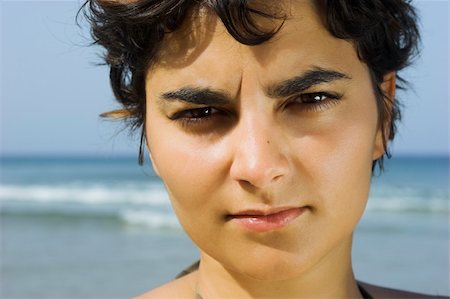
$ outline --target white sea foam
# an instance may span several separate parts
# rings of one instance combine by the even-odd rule
[[[113,217],[132,225],[143,225],[156,228],[167,227],[172,228],[179,227],[176,217],[172,214],[168,196],[162,185],[156,183],[127,185],[95,184],[90,184],[45,185],[0,185],[0,200],[4,211],[11,213],[42,214],[54,214],[74,217]],[[450,203],[447,192],[443,190],[429,190],[409,188],[386,188],[378,190],[370,195],[367,210],[371,212],[406,213],[413,212],[450,214]]]
[[[121,203],[126,203],[155,206],[164,205],[168,205],[169,202],[167,194],[163,188],[159,185],[137,186],[121,186],[99,185],[75,185],[70,184],[66,185],[0,185],[0,201],[21,201],[41,203],[56,203],[73,202],[96,205],[100,204]]]
[[[163,228],[180,229],[181,227],[177,219],[173,213],[164,213],[151,211],[133,210],[125,210],[120,216],[121,220],[122,220],[129,224],[133,225],[137,225],[149,227],[154,228]]]
[[[387,186],[375,188],[373,192],[371,193],[367,207],[368,211],[404,212],[427,212],[450,213],[450,209],[449,190],[444,189],[425,187],[397,186]]]
[[[367,207],[367,211],[392,212],[420,212],[443,213],[450,213],[450,204],[449,200],[441,197],[437,197],[424,199],[415,197],[405,197],[390,196],[386,197],[374,197],[370,198]]]

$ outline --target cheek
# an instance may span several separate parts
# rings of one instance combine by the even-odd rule
[[[359,218],[363,211],[367,200],[370,185],[372,161],[377,124],[377,111],[375,99],[368,99],[358,105],[354,105],[333,121],[333,125],[328,127],[316,135],[307,136],[308,140],[302,145],[310,150],[306,151],[301,161],[308,174],[310,192],[318,192],[319,206],[326,214],[337,215],[344,213]]]
[[[221,146],[213,146],[206,140],[198,140],[181,133],[179,129],[173,124],[169,125],[149,112],[148,117],[147,128],[148,144],[154,165],[163,181],[170,196],[173,207],[182,225],[186,227],[193,224],[190,220],[197,215],[209,213],[214,209],[215,202],[210,200],[211,190],[216,190],[223,183],[224,177],[224,171],[221,167],[220,161],[223,160],[223,154],[217,149]],[[158,134],[158,132],[164,132],[164,134]]]

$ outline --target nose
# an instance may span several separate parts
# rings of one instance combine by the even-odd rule
[[[262,116],[241,120],[235,131],[234,146],[235,150],[230,171],[231,178],[237,181],[246,183],[258,188],[264,189],[272,185],[276,182],[285,179],[290,173],[289,163],[286,154],[286,143],[282,141],[282,136],[275,125]]]

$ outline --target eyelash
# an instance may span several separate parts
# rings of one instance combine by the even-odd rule
[[[283,108],[287,107],[293,104],[302,104],[302,109],[306,111],[318,112],[329,108],[338,103],[338,101],[342,98],[341,94],[326,92],[314,92],[310,93],[306,93],[295,96],[290,98],[283,106]],[[303,99],[307,96],[307,100]]]
[[[179,122],[184,126],[188,127],[191,126],[200,125],[203,123],[208,121],[216,115],[219,114],[227,114],[227,112],[218,109],[213,107],[202,107],[198,108],[190,109],[179,111],[172,116],[168,118],[170,119]],[[202,116],[195,116],[196,113],[202,114]],[[187,116],[190,114],[194,116]]]
[[[322,111],[329,108],[335,104],[341,99],[342,95],[334,93],[324,92],[314,92],[310,93],[305,93],[289,98],[281,107],[286,108],[292,105],[298,104],[302,105],[301,109],[306,111],[317,112]],[[219,115],[224,116],[231,113],[224,110],[211,107],[201,107],[199,108],[189,109],[180,111],[169,117],[170,120],[179,122],[186,127],[191,127],[196,125],[200,125]],[[303,99],[308,96],[307,100]]]

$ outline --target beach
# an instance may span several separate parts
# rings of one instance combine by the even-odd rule
[[[149,166],[139,167],[134,158],[90,157],[3,157],[1,161],[0,204],[1,228],[1,298],[129,298],[174,278],[182,269],[198,259],[198,251],[181,229],[172,211],[161,181],[154,174]],[[386,163],[386,173],[374,179],[367,210],[355,233],[353,256],[355,275],[360,281],[433,294],[449,295],[449,157],[396,157]]]

